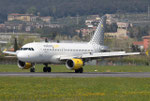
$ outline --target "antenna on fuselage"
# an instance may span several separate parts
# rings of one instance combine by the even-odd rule
[[[48,42],[48,38],[45,38],[45,42],[47,43]]]

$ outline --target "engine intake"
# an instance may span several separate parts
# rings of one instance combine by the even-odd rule
[[[34,66],[34,64],[25,62],[19,60],[18,63],[18,67],[22,69],[28,69]]]
[[[83,67],[84,64],[82,59],[70,59],[72,60],[67,60],[66,62],[66,66],[67,68],[72,70],[76,70]]]

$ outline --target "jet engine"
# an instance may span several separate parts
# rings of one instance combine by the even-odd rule
[[[83,67],[84,63],[82,59],[70,59],[72,60],[67,60],[66,62],[66,66],[68,69],[75,70],[79,69]]]
[[[34,66],[34,64],[25,62],[19,60],[18,63],[18,67],[22,69],[28,69]]]

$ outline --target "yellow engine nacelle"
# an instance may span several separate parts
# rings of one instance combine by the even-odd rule
[[[76,70],[83,67],[84,63],[82,59],[70,59],[72,60],[67,60],[66,62],[66,66],[67,68],[72,70]]]
[[[25,62],[23,62],[19,60],[18,63],[18,67],[22,69],[28,69],[34,66],[34,64]]]

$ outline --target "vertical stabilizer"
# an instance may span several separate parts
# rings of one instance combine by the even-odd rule
[[[92,38],[89,43],[92,44],[104,45],[104,33],[106,22],[106,16],[102,16],[99,24]]]

